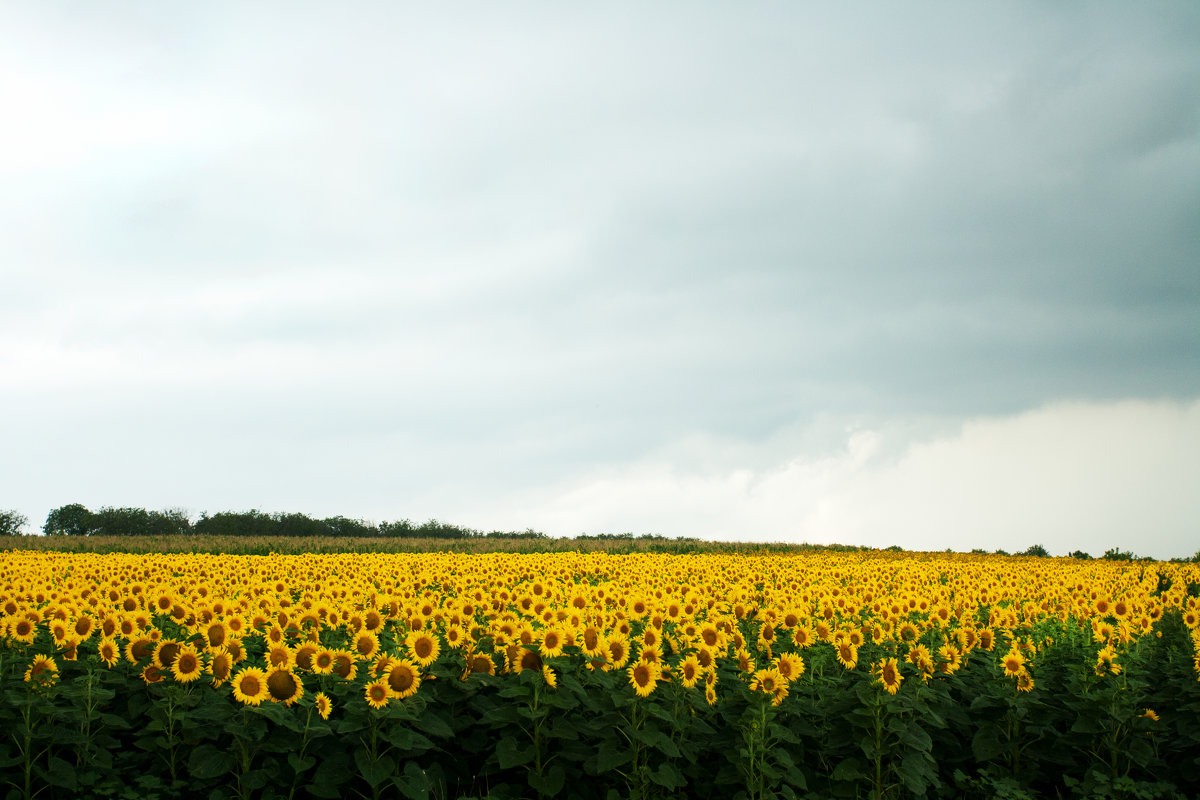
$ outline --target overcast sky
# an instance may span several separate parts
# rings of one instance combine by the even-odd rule
[[[1164,558],[1200,550],[1200,4],[1180,3],[915,3],[900,5],[765,3],[6,3],[0,6],[0,506],[27,514],[34,530],[57,505],[274,511],[383,520],[434,518],[484,530],[534,528],[555,535],[614,532],[939,549],[1123,549]]]

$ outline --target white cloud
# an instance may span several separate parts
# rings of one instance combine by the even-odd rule
[[[901,443],[899,425],[850,433],[841,452],[817,458],[802,456],[753,470],[730,464],[700,472],[683,463],[654,459],[579,483],[524,507],[526,523],[560,534],[606,531],[652,532],[728,540],[834,542],[884,547],[895,543],[910,549],[1023,549],[1038,542],[1057,555],[1079,548],[1097,555],[1112,546],[1162,558],[1189,555],[1196,549],[1200,499],[1194,491],[1195,475],[1200,474],[1200,403],[1131,401],[1115,403],[1058,403],[1015,416],[973,419],[952,435]]]

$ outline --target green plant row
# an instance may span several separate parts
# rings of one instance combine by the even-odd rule
[[[293,703],[243,704],[226,684],[216,689],[204,681],[145,683],[141,663],[103,664],[90,641],[80,647],[76,660],[59,659],[53,681],[24,677],[47,643],[0,645],[0,773],[7,798],[301,798],[391,797],[610,798],[1196,797],[1200,792],[1200,691],[1188,629],[1173,611],[1126,653],[1120,674],[1097,674],[1095,646],[1087,630],[1064,625],[1036,662],[1036,687],[1022,693],[991,653],[979,652],[954,673],[926,676],[902,662],[900,688],[892,695],[868,668],[845,669],[825,644],[804,649],[808,667],[776,705],[733,665],[721,664],[710,697],[703,683],[690,689],[677,680],[659,682],[645,698],[636,694],[627,671],[593,669],[575,647],[544,661],[551,674],[537,668],[499,675],[468,673],[462,652],[447,650],[427,669],[415,695],[373,707],[364,694],[375,677],[365,661],[351,681],[332,675],[304,675],[304,693]],[[872,664],[887,654],[869,641],[859,651],[860,664]],[[327,719],[314,699],[319,692],[332,703]]]

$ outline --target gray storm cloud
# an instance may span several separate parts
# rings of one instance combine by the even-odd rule
[[[368,3],[340,9],[304,5],[133,7],[92,12],[55,4],[0,9],[0,103],[10,111],[0,133],[0,402],[19,461],[4,469],[5,503],[35,518],[63,502],[203,508],[264,507],[381,518],[468,515],[483,528],[523,497],[529,521],[558,519],[558,502],[605,476],[659,486],[646,465],[695,478],[695,457],[712,480],[835,457],[847,447],[843,424],[881,432],[888,452],[918,452],[973,420],[1015,425],[1034,412],[1070,423],[1072,410],[1105,406],[1126,426],[1151,425],[1122,403],[1190,402],[1200,394],[1200,237],[1200,13],[1193,4],[949,6],[925,3],[899,10],[793,6],[621,5],[587,9],[454,3],[434,10]],[[699,529],[722,536],[721,516],[754,523],[758,496],[746,491],[737,507],[697,516]],[[1022,525],[1069,518],[1083,501],[1070,493]],[[843,523],[838,534],[873,542],[877,522]],[[1184,512],[1146,501],[1145,514],[1165,524]],[[645,528],[674,528],[647,505]],[[792,437],[834,419],[838,433]],[[885,495],[893,482],[854,482]],[[812,500],[829,507],[850,488]]]

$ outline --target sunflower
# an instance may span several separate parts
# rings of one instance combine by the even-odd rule
[[[752,691],[760,691],[772,696],[771,704],[778,707],[789,693],[787,682],[775,667],[757,670],[754,674],[750,687]]]
[[[700,627],[699,633],[699,637],[704,646],[710,649],[718,649],[723,642],[723,637],[721,632],[714,623],[709,622]]]
[[[10,636],[20,642],[27,644],[32,644],[35,639],[37,631],[37,625],[30,619],[23,617],[17,619],[11,626]]]
[[[543,665],[542,659],[536,650],[524,647],[510,646],[510,670],[518,674],[527,669],[540,670]]]
[[[783,653],[778,658],[776,662],[776,668],[785,679],[789,682],[796,679],[804,673],[807,668],[803,659],[800,655],[792,653]]]
[[[880,682],[889,694],[895,695],[897,692],[903,679],[896,658],[887,658],[880,662],[874,671]]]
[[[903,622],[897,630],[897,637],[901,642],[910,643],[916,641],[919,636],[919,632],[916,626],[909,622]]]
[[[420,685],[419,667],[414,663],[406,660],[392,662],[387,672],[386,679],[386,684],[393,697],[400,699],[409,697],[416,693]]]
[[[751,691],[760,691],[765,693],[772,694],[781,686],[785,686],[787,682],[778,669],[771,667],[772,668],[760,669],[754,672],[750,684]]]
[[[141,677],[146,685],[161,682],[163,679],[162,669],[154,663],[149,663],[141,670]]]
[[[274,702],[280,702],[287,706],[293,706],[304,694],[303,686],[299,677],[292,672],[290,668],[284,667],[276,667],[267,673],[266,682],[269,699]]]
[[[355,662],[355,653],[345,650],[338,650],[333,652],[333,663],[331,668],[331,672],[344,680],[351,681],[357,676],[357,666]],[[321,654],[319,652],[315,660],[319,658]]]
[[[743,647],[738,649],[735,655],[738,662],[738,669],[743,672],[753,674],[757,668],[754,657],[750,652]]]
[[[587,625],[577,637],[584,654],[590,656],[597,656],[602,655],[602,650],[604,642],[600,627],[592,625]]]
[[[496,675],[496,670],[495,661],[491,656],[485,653],[472,653],[467,659],[467,667],[464,679],[467,674],[480,673],[485,673],[489,675]]]
[[[54,683],[58,675],[58,667],[53,658],[40,654],[35,656],[31,664],[24,673],[24,681],[48,686]]]
[[[405,642],[416,663],[423,667],[427,667],[436,661],[440,653],[440,646],[437,636],[425,631],[413,631],[406,637]]]
[[[270,645],[267,651],[265,660],[268,668],[290,668],[294,661],[294,654],[291,648],[285,643],[278,643]]]
[[[639,661],[659,663],[662,663],[662,654],[660,650],[657,646],[647,645],[640,650],[639,657]]]
[[[335,652],[326,648],[324,649],[318,649],[313,655],[311,659],[311,670],[317,674],[332,674],[335,661]]]
[[[699,647],[695,655],[700,667],[706,671],[715,668],[716,658],[712,651],[705,647]]]
[[[155,665],[164,670],[169,670],[181,648],[181,643],[169,638],[163,638],[158,641],[154,648],[153,655],[153,660]]]
[[[203,665],[198,653],[192,647],[183,647],[178,653],[172,663],[170,670],[176,681],[183,683],[194,681],[202,674]]]
[[[836,657],[839,663],[847,669],[854,669],[857,664],[857,647],[852,643],[845,639],[836,646]]]
[[[629,647],[626,641],[623,637],[617,636],[606,640],[604,648],[606,655],[607,663],[603,668],[608,671],[617,670],[623,668],[628,662],[630,655]]]
[[[1107,646],[1098,652],[1095,668],[1095,674],[1102,676],[1105,675],[1117,675],[1121,673],[1122,667],[1116,661],[1118,654],[1111,646]]]
[[[242,662],[246,657],[246,653],[240,638],[236,637],[231,637],[226,642],[224,646],[230,656],[232,663],[236,664]]]
[[[641,697],[647,697],[654,691],[661,676],[661,668],[655,663],[639,662],[628,668],[629,683],[633,687],[636,694]]]
[[[117,642],[112,638],[106,637],[101,640],[98,646],[98,654],[100,659],[109,667],[113,667],[120,658],[120,648]]]
[[[1034,680],[1028,672],[1023,672],[1017,679],[1017,690],[1024,692],[1030,692],[1035,686]]]
[[[312,642],[306,642],[296,647],[293,651],[293,664],[303,670],[312,670],[312,662],[314,654],[320,649],[319,644]]]
[[[203,629],[202,633],[207,642],[209,647],[216,647],[223,646],[230,633],[228,626],[220,620],[211,622]]]
[[[64,659],[68,661],[77,661],[77,648],[81,641],[79,637],[74,634],[68,634],[68,637],[60,644],[59,649]]]
[[[379,641],[378,637],[374,632],[363,630],[355,635],[351,648],[356,652],[358,658],[363,659],[370,659],[379,651]]]
[[[386,706],[391,696],[388,684],[383,680],[376,680],[366,685],[364,691],[364,696],[368,704],[375,709],[381,709]]]
[[[541,640],[539,644],[539,651],[543,658],[549,658],[562,655],[564,644],[564,634],[562,630],[556,627],[550,627],[543,630]]]
[[[212,677],[211,685],[215,688],[221,685],[229,679],[233,663],[233,659],[225,647],[209,650],[209,661],[206,670]]]
[[[801,648],[808,647],[813,641],[815,637],[813,631],[808,627],[804,625],[797,625],[792,632],[792,640],[796,647]]]
[[[451,625],[445,632],[445,638],[448,646],[453,649],[461,649],[468,645],[470,641],[470,635],[468,630],[464,627],[460,625]]]
[[[941,663],[937,666],[940,672],[947,675],[954,674],[962,665],[962,653],[958,648],[951,644],[947,643],[939,648],[938,653]]]
[[[333,707],[330,698],[323,692],[318,692],[314,697],[314,706],[323,720],[328,720]]]
[[[244,704],[258,706],[269,697],[266,673],[261,669],[254,667],[246,667],[237,673],[232,682],[232,689],[235,699]]]
[[[551,688],[557,688],[558,683],[557,681],[557,677],[553,669],[547,664],[543,664],[542,671],[543,678],[546,684]]]
[[[1025,657],[1020,651],[1014,648],[1005,655],[1002,660],[1002,664],[1005,676],[1015,678],[1025,672]]]
[[[84,615],[76,619],[72,627],[75,634],[85,640],[91,635],[96,621],[90,616]]]
[[[703,670],[696,655],[692,654],[687,656],[678,666],[675,670],[679,677],[679,682],[686,688],[692,688],[696,686],[703,674]]]

